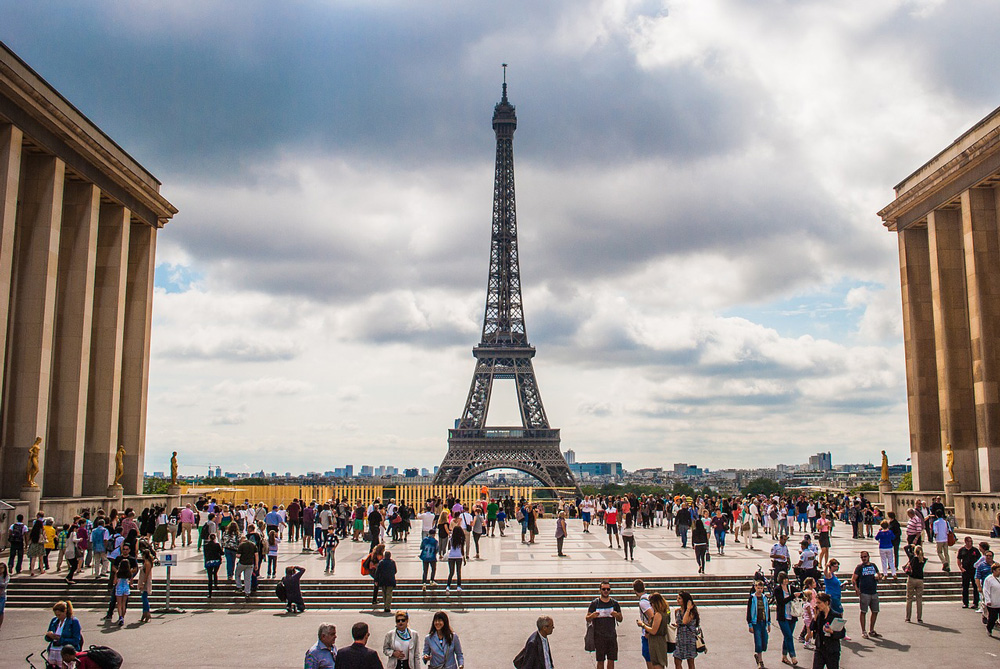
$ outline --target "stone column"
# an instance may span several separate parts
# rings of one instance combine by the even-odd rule
[[[100,192],[96,186],[80,182],[67,182],[64,190],[62,227],[58,265],[58,279],[57,312],[53,366],[52,396],[44,476],[46,497],[79,497],[82,492],[87,400],[89,380],[94,284]]]
[[[28,449],[37,437],[46,438],[50,397],[52,350],[55,315],[57,264],[65,167],[62,161],[52,156],[32,155],[23,157],[19,190],[20,205],[17,211],[12,279],[12,299],[17,308],[11,313],[8,331],[8,363],[5,367],[3,424],[4,462],[14,464],[3,468],[1,495],[12,496],[20,493]],[[45,442],[39,456],[40,471],[44,473]]]
[[[972,354],[969,333],[968,301],[966,296],[965,255],[963,246],[961,213],[955,210],[939,210],[929,213],[927,225],[931,269],[931,281],[940,419],[940,445],[951,444],[954,452],[954,469],[956,481],[964,491],[977,491],[979,486],[975,410],[972,383]]]
[[[11,124],[0,124],[0,378],[5,367],[7,344],[8,318],[11,296],[11,285],[15,223],[21,161],[22,132]],[[0,466],[4,462],[0,458]]]
[[[156,229],[143,223],[133,223],[130,230],[124,327],[120,413],[120,441],[126,445],[122,483],[128,494],[142,494],[146,428],[146,414],[149,368],[151,319],[155,258]]]
[[[943,490],[943,470],[938,402],[938,392],[928,233],[926,229],[909,228],[898,232],[903,312],[912,473],[914,490]]]
[[[979,490],[986,492],[1000,492],[1000,353],[997,348],[1000,331],[1000,239],[998,235],[996,190],[992,188],[972,188],[961,195],[967,284],[968,288],[968,306],[972,354],[975,414],[978,433],[978,450]]]
[[[121,386],[121,368],[125,293],[130,229],[130,212],[120,205],[102,202],[100,206],[97,245],[87,416],[84,462],[83,494],[87,496],[106,495],[114,480],[115,455],[119,441],[119,406]]]

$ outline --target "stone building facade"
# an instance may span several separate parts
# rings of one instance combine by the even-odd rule
[[[107,496],[116,478],[116,450],[125,447],[118,495],[142,493],[152,300],[157,231],[178,211],[159,192],[161,183],[11,51],[0,42],[0,366],[3,388],[0,412],[0,498]],[[41,440],[35,488],[26,486],[30,447],[39,436]]]
[[[963,527],[989,527],[1000,506],[1000,352],[997,347],[1000,330],[1000,232],[997,225],[1000,197],[1000,109],[995,110],[895,187],[896,199],[879,213],[886,228],[897,234],[902,292],[911,458],[915,491],[945,493]]]

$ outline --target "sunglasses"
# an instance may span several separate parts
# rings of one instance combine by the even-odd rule
[[[599,591],[606,591],[610,592],[610,590],[612,589],[603,587],[599,589],[601,590]]]
[[[395,622],[398,624],[399,623],[406,623],[407,621],[407,619],[403,618],[397,618]]]

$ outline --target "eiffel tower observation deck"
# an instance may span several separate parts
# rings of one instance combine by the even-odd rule
[[[529,474],[546,486],[576,488],[577,484],[561,452],[559,430],[550,426],[542,401],[532,364],[536,349],[528,343],[522,303],[517,237],[513,148],[513,135],[517,125],[515,108],[508,99],[505,75],[501,100],[494,108],[492,123],[496,137],[496,155],[489,278],[481,343],[472,349],[477,364],[462,416],[449,432],[449,450],[435,478],[435,484],[461,484],[484,472],[499,469],[514,469]],[[520,426],[487,427],[486,422],[493,385],[495,379],[514,379],[521,420]]]

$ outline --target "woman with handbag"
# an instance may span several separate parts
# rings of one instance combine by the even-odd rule
[[[686,660],[688,669],[694,669],[698,648],[700,625],[700,616],[697,608],[690,594],[685,591],[680,591],[677,596],[676,601],[677,605],[676,624],[677,629],[676,638],[676,644],[673,654],[675,669],[682,669],[682,663]]]
[[[647,632],[648,645],[651,664],[658,669],[665,669],[669,661],[670,654],[676,647],[674,632],[671,622],[671,614],[668,603],[660,593],[654,591],[649,598],[649,602],[652,608],[653,616],[649,624],[644,623],[641,619],[637,620],[637,625]]]
[[[464,656],[458,635],[451,630],[447,614],[443,611],[439,611],[434,614],[431,628],[425,639],[423,647],[423,659],[430,669],[464,669]]]
[[[905,622],[911,622],[911,611],[913,603],[916,602],[917,616],[917,622],[922,623],[922,614],[924,583],[924,566],[927,561],[920,545],[907,545],[904,550],[908,558],[908,562],[904,569],[907,576],[906,585],[906,603]]]
[[[208,599],[212,597],[214,589],[218,587],[218,574],[224,554],[224,548],[218,543],[216,534],[211,533],[203,547],[204,563],[208,577]]]
[[[408,627],[408,612],[399,610],[395,614],[395,629],[388,632],[385,637],[383,644],[383,653],[388,658],[385,669],[418,669],[418,653],[419,643],[418,634]]]
[[[802,614],[803,604],[800,593],[792,591],[787,572],[780,572],[776,577],[777,584],[773,591],[776,609],[776,619],[783,638],[782,647],[782,662],[794,666],[798,665],[794,643],[794,629],[798,619]]]

